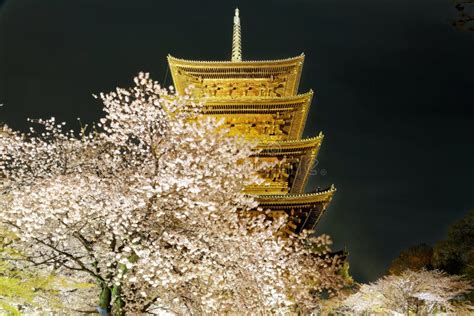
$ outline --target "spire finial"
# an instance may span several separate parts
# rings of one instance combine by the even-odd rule
[[[240,23],[239,10],[240,9],[236,8],[234,18],[233,33],[232,52],[232,56],[231,60],[234,61],[242,61],[242,57],[241,38],[241,32]]]

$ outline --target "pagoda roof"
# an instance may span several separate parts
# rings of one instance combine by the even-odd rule
[[[168,55],[168,61],[176,90],[182,94],[189,85],[195,85],[194,93],[201,92],[200,96],[204,96],[207,92],[204,86],[221,86],[226,84],[230,80],[233,84],[240,81],[253,80],[253,84],[261,84],[270,83],[275,84],[284,96],[293,95],[297,94],[297,92],[304,60],[304,53],[299,56],[285,59],[252,61],[202,61],[181,59]]]
[[[204,104],[203,114],[210,115],[224,115],[227,117],[233,115],[253,115],[268,114],[277,115],[285,113],[290,113],[291,117],[287,127],[288,129],[285,138],[291,140],[301,139],[314,92],[311,89],[309,92],[292,96],[280,97],[248,97],[232,98],[228,97],[214,98],[210,97],[203,100]]]
[[[312,193],[291,194],[277,195],[258,195],[256,198],[259,203],[261,207],[273,205],[284,206],[288,206],[300,208],[305,208],[310,207],[314,204],[324,203],[328,203],[332,200],[333,196],[337,190],[333,185],[328,189],[323,191]]]
[[[221,66],[223,65],[229,67],[245,67],[251,65],[275,65],[273,66],[282,65],[291,65],[295,64],[299,62],[303,62],[305,57],[304,53],[300,54],[300,55],[292,57],[282,59],[264,60],[244,60],[240,61],[224,60],[220,61],[216,60],[212,61],[196,60],[184,59],[175,57],[168,53],[168,61],[181,65],[198,66],[204,65],[215,66]]]
[[[315,193],[297,194],[275,195],[261,195],[256,198],[259,203],[260,208],[267,209],[276,214],[284,212],[290,216],[289,230],[298,233],[302,230],[305,229],[313,230],[319,221],[333,197],[336,190],[332,185],[329,189]]]
[[[309,138],[292,140],[275,141],[265,142],[266,141],[261,142],[257,145],[257,149],[261,150],[260,154],[270,154],[271,156],[286,155],[293,153],[297,153],[303,151],[311,150],[315,154],[316,154],[324,138],[322,131],[318,136]]]
[[[258,153],[254,156],[259,157],[279,157],[289,159],[296,158],[295,164],[293,169],[295,172],[294,177],[291,177],[288,184],[289,192],[295,194],[303,192],[316,158],[319,152],[324,136],[321,132],[317,137],[298,140],[281,141],[265,143],[260,143],[257,147]]]

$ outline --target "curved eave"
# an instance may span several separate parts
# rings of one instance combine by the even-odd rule
[[[321,132],[318,136],[310,138],[293,140],[287,140],[271,142],[262,142],[258,144],[257,149],[263,151],[268,151],[275,152],[294,149],[300,150],[309,149],[309,150],[318,148],[321,144],[324,138],[324,136]]]
[[[267,60],[231,61],[213,61],[191,60],[183,59],[174,57],[169,53],[167,57],[170,64],[181,66],[194,67],[192,66],[201,67],[210,67],[217,68],[222,67],[227,68],[240,67],[277,66],[284,66],[297,65],[304,62],[304,54],[297,56],[284,59]]]
[[[336,190],[333,185],[331,188],[321,192],[305,194],[270,195],[263,195],[256,197],[261,209],[268,209],[272,211],[283,211],[292,217],[294,217],[292,223],[289,227],[291,231],[298,233],[305,229],[314,230],[317,224],[331,201]]]
[[[259,78],[265,81],[273,81],[274,77],[279,79],[281,85],[283,81],[286,83],[281,86],[282,90],[281,95],[293,95],[297,94],[302,69],[304,60],[304,55],[286,59],[274,60],[250,61],[200,61],[179,59],[168,55],[168,62],[175,87],[178,92],[183,93],[185,88],[192,84],[197,85],[205,81],[217,81],[221,80],[220,84],[229,81],[255,78]]]
[[[261,195],[257,196],[257,200],[261,206],[283,206],[304,207],[312,204],[329,203],[332,199],[336,189],[333,185],[331,188],[325,191],[314,193],[297,194],[275,195]]]
[[[300,140],[295,140],[283,141],[268,143],[262,143],[257,146],[259,152],[254,156],[259,157],[292,156],[299,157],[299,162],[296,168],[296,173],[290,189],[290,193],[296,194],[304,192],[310,173],[313,169],[314,163],[320,149],[324,136],[321,132],[317,137]]]
[[[313,89],[308,92],[292,96],[276,97],[242,97],[238,98],[226,97],[210,97],[201,99],[204,104],[203,113],[212,115],[227,114],[231,115],[242,114],[275,114],[285,112],[290,112],[292,117],[287,138],[291,140],[296,140],[302,137],[314,93]]]

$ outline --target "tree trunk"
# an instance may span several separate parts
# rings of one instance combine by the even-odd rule
[[[97,309],[100,315],[101,316],[111,316],[109,315],[118,316],[125,316],[125,312],[124,309],[125,303],[122,298],[121,287],[120,285],[113,285],[110,289],[105,283],[101,283],[102,290],[100,296],[100,301],[99,306]],[[124,275],[127,271],[127,267],[123,264],[119,264],[118,268]],[[132,262],[136,262],[138,258],[136,255],[133,255],[128,259]]]
[[[115,316],[124,316],[125,314],[124,310],[123,309],[124,305],[125,305],[121,296],[121,291],[120,286],[114,285],[112,289],[112,295],[113,301],[112,314]]]
[[[99,300],[99,305],[97,309],[100,316],[124,316],[125,314],[123,308],[125,304],[121,296],[120,286],[115,285],[111,288],[103,285]]]
[[[101,287],[102,289],[99,298],[99,305],[97,309],[100,315],[101,316],[107,316],[110,314],[111,308],[111,303],[112,293],[109,287],[108,287],[104,284],[102,284]]]

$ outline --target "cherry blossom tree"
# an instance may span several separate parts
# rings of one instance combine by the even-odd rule
[[[310,237],[310,232],[283,237],[279,232],[288,220],[285,216],[269,221],[266,215],[268,211],[260,209],[253,197],[243,194],[244,186],[260,181],[257,168],[266,167],[251,157],[255,152],[254,144],[237,137],[229,137],[223,123],[201,115],[202,105],[188,94],[180,95],[163,88],[144,72],[134,79],[135,86],[100,95],[106,116],[88,130],[85,126],[79,133],[65,130],[65,125],[53,119],[32,121],[40,125],[26,134],[11,132],[8,137],[0,135],[0,171],[4,177],[0,184],[0,217],[5,225],[19,236],[18,245],[33,265],[51,267],[56,273],[91,278],[100,289],[98,310],[103,314],[146,313],[194,314],[199,313],[241,313],[309,311],[317,307],[320,291],[337,292],[345,283],[337,273],[340,266],[339,257],[329,254],[330,239],[326,236]]]
[[[93,294],[90,290],[93,284],[81,282],[80,280],[57,275],[51,273],[46,269],[36,268],[24,263],[23,254],[13,247],[17,239],[16,235],[6,229],[0,225],[0,314],[14,315],[31,314],[38,312],[48,313],[57,312],[64,312],[66,309],[66,305],[72,302],[76,306],[82,310],[90,310],[88,302]]]
[[[399,275],[392,275],[386,276],[371,284],[362,285],[356,293],[349,296],[343,303],[343,310],[358,314],[375,313],[393,315],[410,315],[469,314],[474,312],[473,307],[467,303],[461,301],[462,297],[469,292],[472,288],[471,284],[458,276],[450,276],[445,273],[438,270],[423,270],[419,271],[405,270]]]

